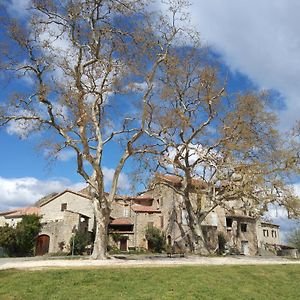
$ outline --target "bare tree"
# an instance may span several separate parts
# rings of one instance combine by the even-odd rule
[[[207,253],[206,247],[201,224],[209,213],[219,206],[229,211],[247,213],[254,217],[262,215],[271,203],[283,206],[287,209],[291,216],[299,216],[300,211],[299,200],[294,194],[292,188],[286,184],[289,174],[294,172],[293,153],[287,149],[276,128],[276,117],[268,108],[268,97],[266,93],[259,94],[252,92],[236,95],[227,95],[226,90],[226,80],[221,81],[217,67],[213,65],[196,42],[184,50],[178,49],[173,51],[160,67],[162,76],[157,84],[157,91],[160,101],[155,103],[149,113],[153,121],[150,131],[161,143],[156,149],[158,155],[155,161],[152,156],[147,162],[149,167],[161,173],[176,175],[180,180],[180,184],[174,185],[165,180],[158,182],[167,185],[182,197],[184,205],[188,215],[188,222],[191,234],[190,241],[191,250],[200,253]],[[201,201],[201,195],[206,195],[207,201]]]
[[[184,30],[175,26],[178,21],[182,22],[185,17],[182,8],[186,1],[170,1],[170,18],[164,18],[160,13],[151,14],[147,9],[147,1],[139,0],[116,0],[40,1],[31,1],[30,16],[26,22],[6,16],[0,22],[7,33],[1,49],[1,68],[14,84],[19,80],[26,80],[32,82],[23,89],[11,93],[11,97],[0,106],[0,126],[13,124],[19,127],[25,136],[36,131],[43,132],[45,138],[49,137],[54,155],[66,148],[75,150],[77,161],[77,171],[84,179],[90,188],[96,222],[96,234],[92,258],[106,258],[108,225],[112,202],[117,190],[119,176],[127,160],[133,155],[138,153],[151,152],[151,147],[145,147],[145,136],[152,137],[148,130],[151,120],[148,113],[159,66],[166,60],[177,36]],[[110,150],[110,145],[120,145],[122,154],[117,160],[110,191],[104,194],[103,167],[103,160]]]

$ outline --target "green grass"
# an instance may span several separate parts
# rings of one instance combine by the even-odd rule
[[[62,269],[39,271],[25,271],[9,270],[0,272],[0,299],[76,299],[183,299],[286,299],[300,299],[300,265],[280,265],[274,266],[216,266],[156,268],[112,268],[83,270],[79,269],[68,270]]]

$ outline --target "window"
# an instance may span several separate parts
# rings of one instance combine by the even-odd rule
[[[161,228],[165,227],[164,226],[164,218],[165,217],[161,216],[160,217]]]
[[[267,229],[263,229],[263,235],[264,237],[268,237],[269,235],[269,233]]]
[[[233,222],[232,218],[226,217],[226,226],[231,228],[232,226],[232,222]]]
[[[148,228],[152,228],[154,226],[154,222],[148,222]]]
[[[273,231],[271,233],[273,238],[276,238],[277,236],[277,234],[275,230],[271,230]]]
[[[61,206],[61,211],[65,211],[67,208],[67,203],[62,203]]]
[[[243,223],[241,223],[241,232],[247,232],[247,224]]]
[[[123,212],[123,217],[128,217],[129,215],[129,207],[127,206],[125,206]]]

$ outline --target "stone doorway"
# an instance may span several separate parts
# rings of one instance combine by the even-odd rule
[[[38,235],[36,246],[36,250],[35,255],[40,256],[45,254],[49,252],[49,248],[50,238],[48,235],[44,234],[39,236]]]

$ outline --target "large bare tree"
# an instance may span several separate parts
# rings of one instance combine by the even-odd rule
[[[92,257],[97,259],[106,257],[108,227],[111,205],[117,190],[119,176],[127,160],[134,154],[151,151],[151,146],[145,148],[145,141],[151,138],[149,127],[149,109],[160,64],[167,59],[170,50],[176,42],[177,36],[182,34],[184,28],[175,26],[178,20],[182,26],[185,17],[183,9],[186,1],[170,1],[170,15],[166,18],[157,12],[152,15],[147,6],[147,0],[110,0],[40,1],[31,1],[29,13],[25,21],[3,14],[1,21],[2,29],[5,34],[1,49],[1,70],[6,71],[4,76],[16,87],[17,81],[29,83],[23,89],[17,88],[0,107],[0,126],[12,124],[19,127],[24,135],[39,131],[51,146],[54,155],[66,148],[75,150],[77,161],[77,171],[84,179],[89,186],[94,208],[96,223],[95,239]],[[115,160],[115,169],[109,194],[104,193],[103,161],[110,151],[111,145],[118,146],[121,153]]]
[[[149,167],[159,172],[179,176],[182,183],[175,185],[162,178],[158,183],[167,185],[182,197],[188,217],[190,245],[192,251],[200,253],[208,253],[201,226],[207,215],[219,206],[233,212],[239,210],[257,218],[267,211],[269,204],[284,206],[292,217],[300,216],[300,203],[288,183],[289,176],[295,171],[294,154],[287,147],[276,127],[276,117],[268,107],[269,100],[267,93],[247,92],[243,94],[229,95],[226,89],[226,80],[222,80],[217,67],[197,43],[184,49],[173,49],[172,53],[160,66],[161,77],[156,86],[160,101],[155,103],[149,112],[153,121],[150,125],[152,134],[160,141],[160,145],[156,147],[157,159],[150,157],[145,161]],[[201,195],[206,195],[207,201],[201,201]]]

